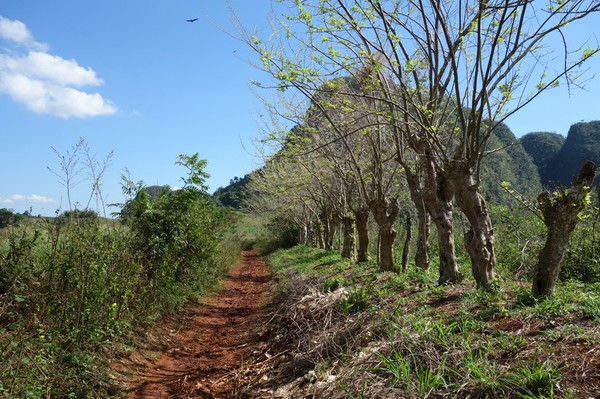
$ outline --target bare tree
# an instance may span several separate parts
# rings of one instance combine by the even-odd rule
[[[114,154],[114,151],[110,151],[104,158],[102,162],[98,161],[95,154],[92,154],[87,143],[83,142],[81,146],[81,152],[83,150],[85,166],[88,172],[88,176],[91,186],[90,196],[89,197],[85,208],[89,209],[92,199],[95,198],[96,204],[96,212],[102,210],[106,217],[106,210],[104,198],[102,196],[102,180],[104,175],[112,163],[112,158]]]
[[[47,169],[57,177],[59,183],[66,189],[67,199],[69,210],[73,210],[73,205],[71,195],[74,188],[83,182],[84,178],[79,177],[85,166],[80,164],[80,154],[86,145],[84,140],[80,138],[77,143],[72,146],[70,150],[67,150],[65,154],[60,153],[56,148],[52,147],[52,150],[59,159],[59,166],[60,170],[56,170],[48,166]]]
[[[372,0],[289,1],[291,11],[278,27],[279,41],[262,42],[258,36],[241,30],[243,40],[260,55],[261,67],[274,77],[280,91],[292,87],[312,100],[326,81],[338,76],[352,75],[366,65],[373,70],[372,77],[378,81],[376,88],[367,95],[371,102],[380,102],[381,121],[391,126],[399,149],[409,148],[421,161],[426,171],[423,175],[424,201],[435,222],[441,220],[446,227],[445,236],[441,237],[440,258],[449,258],[448,269],[441,270],[440,282],[457,281],[460,277],[454,266],[451,208],[452,198],[468,219],[470,227],[465,236],[465,245],[471,259],[472,273],[479,287],[494,279],[496,262],[494,233],[486,202],[480,192],[482,159],[489,151],[487,144],[495,127],[531,102],[543,92],[565,82],[569,85],[577,84],[575,71],[600,49],[596,43],[586,47],[568,43],[566,32],[569,27],[600,9],[597,0],[488,0],[408,0],[403,2]],[[544,49],[545,38],[556,37],[562,45],[562,58]]]
[[[399,195],[399,165],[394,161],[395,155],[393,146],[389,140],[388,126],[380,121],[377,105],[368,98],[369,87],[360,80],[350,79],[341,79],[333,81],[328,81],[318,95],[314,96],[306,119],[311,135],[315,151],[323,154],[348,189],[355,187],[358,192],[358,205],[347,203],[356,210],[355,215],[362,209],[368,208],[378,226],[379,233],[378,252],[379,267],[383,270],[395,270],[393,246],[397,233],[394,226],[400,212]],[[353,91],[359,94],[350,96],[345,94]],[[367,228],[362,220],[360,229]],[[360,234],[361,240],[365,235],[363,229]],[[353,195],[349,190],[346,196]]]
[[[75,144],[63,154],[55,148],[51,147],[53,151],[59,160],[59,171],[49,166],[47,168],[51,173],[57,177],[58,181],[66,190],[68,205],[72,212],[74,205],[72,201],[72,190],[84,181],[89,181],[90,185],[90,194],[84,209],[89,209],[92,199],[96,198],[96,211],[100,211],[100,207],[105,212],[105,202],[102,196],[102,180],[106,172],[111,164],[114,151],[109,152],[104,158],[102,162],[98,161],[95,154],[92,154],[89,146],[83,138],[79,138],[76,144]],[[87,171],[87,178],[80,175],[84,170]]]

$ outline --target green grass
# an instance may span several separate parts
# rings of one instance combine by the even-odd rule
[[[241,243],[242,249],[247,250],[256,249],[258,241],[265,231],[265,227],[264,226],[265,222],[263,218],[259,216],[238,211],[234,213],[236,222],[235,234],[238,236]]]
[[[350,320],[357,314],[371,312],[374,316],[372,339],[366,346],[379,348],[372,357],[363,353],[371,353],[366,347],[356,352],[336,355],[344,361],[334,370],[339,377],[337,384],[347,397],[370,397],[384,394],[370,390],[384,386],[388,396],[402,397],[547,398],[564,398],[591,393],[568,373],[564,365],[578,360],[582,354],[576,352],[581,342],[598,344],[597,331],[594,327],[600,312],[599,285],[574,282],[560,284],[554,298],[539,300],[529,295],[529,285],[506,276],[501,283],[482,289],[476,289],[473,282],[466,281],[453,286],[437,286],[435,272],[411,268],[405,274],[382,273],[371,263],[356,265],[340,258],[337,254],[305,246],[299,246],[275,252],[268,260],[284,282],[286,273],[299,273],[320,279],[320,291],[331,292],[343,286],[348,295],[340,302],[340,306]]]
[[[348,262],[341,259],[340,255],[333,252],[328,252],[312,247],[299,245],[292,248],[278,250],[269,256],[269,262],[275,272],[284,272],[292,269],[295,271],[303,273],[312,273],[316,275],[328,275],[334,273],[340,273],[344,268],[349,266]]]

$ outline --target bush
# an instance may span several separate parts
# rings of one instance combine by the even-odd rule
[[[560,276],[562,280],[575,280],[587,283],[593,283],[600,282],[600,208],[589,207],[582,215],[579,223],[572,235],[569,247],[565,254],[565,258],[561,270]]]
[[[177,164],[185,167],[189,175],[183,179],[185,187],[176,191],[165,191],[162,195],[151,198],[140,183],[132,185],[129,181],[125,188],[126,193],[131,193],[132,199],[126,205],[130,211],[124,221],[133,233],[134,246],[144,268],[145,277],[152,283],[152,288],[167,308],[177,307],[186,297],[207,287],[221,273],[216,267],[219,244],[228,228],[231,220],[223,209],[217,207],[207,192],[204,180],[208,176],[204,171],[207,161],[201,160],[196,155],[190,156],[181,155]]]
[[[111,385],[97,354],[117,337],[143,327],[166,312],[173,311],[186,300],[197,297],[213,284],[238,253],[238,241],[228,233],[231,219],[211,201],[204,184],[206,162],[196,156],[180,156],[178,163],[189,171],[183,189],[155,198],[141,194],[142,184],[125,184],[124,190],[131,193],[132,213],[121,226],[99,218],[94,211],[76,210],[35,225],[9,228],[0,239],[0,306],[0,397],[12,398],[71,397],[113,397]]]
[[[281,248],[290,248],[297,244],[297,231],[296,226],[284,217],[280,216],[275,216],[268,221],[264,227],[261,234],[258,237],[254,245],[255,249],[262,255],[267,255]]]
[[[498,260],[500,272],[505,271],[518,276],[528,275],[537,262],[537,256],[544,242],[544,228],[543,223],[539,218],[528,211],[511,209],[505,206],[492,206],[490,207],[494,225],[494,230],[496,237],[496,241],[502,245],[496,245],[496,255]]]
[[[93,219],[98,218],[98,213],[95,211],[90,209],[78,210],[80,209],[77,209],[73,210],[65,211],[61,216],[62,218],[70,220],[73,219]]]
[[[14,212],[5,208],[1,208],[3,209],[0,209],[0,228],[4,228],[12,225],[17,226],[19,225],[23,218],[23,215],[14,213]]]

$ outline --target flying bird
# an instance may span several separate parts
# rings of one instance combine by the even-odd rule
[[[194,18],[192,19],[186,19],[186,22],[188,22],[192,23],[198,20],[198,18]]]

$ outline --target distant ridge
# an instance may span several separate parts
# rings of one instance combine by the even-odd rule
[[[584,160],[590,160],[600,165],[600,121],[574,123],[570,128],[566,139],[557,133],[540,132],[530,133],[521,137],[521,142],[526,152],[530,155],[537,167],[540,175],[542,185],[546,187],[553,187],[559,185],[570,186],[572,180],[575,176]]]

